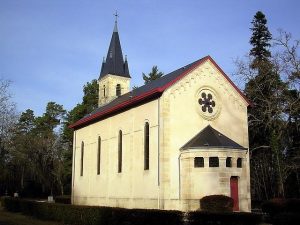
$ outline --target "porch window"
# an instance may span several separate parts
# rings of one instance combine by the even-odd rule
[[[194,160],[194,167],[196,168],[200,167],[204,167],[204,158],[202,157],[195,157]]]
[[[219,158],[217,157],[209,157],[209,167],[219,167]]]
[[[242,168],[242,158],[238,158],[237,161],[237,168]]]
[[[226,160],[226,167],[232,167],[232,158],[231,157],[227,157]]]

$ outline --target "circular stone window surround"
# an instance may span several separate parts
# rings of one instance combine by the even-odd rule
[[[212,120],[216,119],[219,115],[221,110],[220,98],[216,91],[211,87],[209,86],[202,86],[196,93],[195,97],[195,101],[196,109],[199,115],[205,119],[208,120]]]

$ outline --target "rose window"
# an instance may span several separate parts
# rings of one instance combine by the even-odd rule
[[[214,108],[216,105],[214,99],[213,101],[213,97],[211,93],[206,94],[205,92],[202,92],[201,97],[198,101],[198,102],[200,105],[203,112],[213,113]]]

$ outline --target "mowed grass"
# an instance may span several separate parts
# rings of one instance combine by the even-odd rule
[[[5,211],[0,205],[0,225],[61,225],[64,223],[60,223],[51,221],[47,221],[35,219],[31,217],[23,215],[20,213],[13,213]]]

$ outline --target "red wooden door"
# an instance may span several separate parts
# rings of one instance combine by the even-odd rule
[[[231,177],[230,180],[230,186],[231,194],[231,198],[233,198],[234,202],[233,210],[235,211],[239,211],[239,201],[238,184],[238,177]]]

